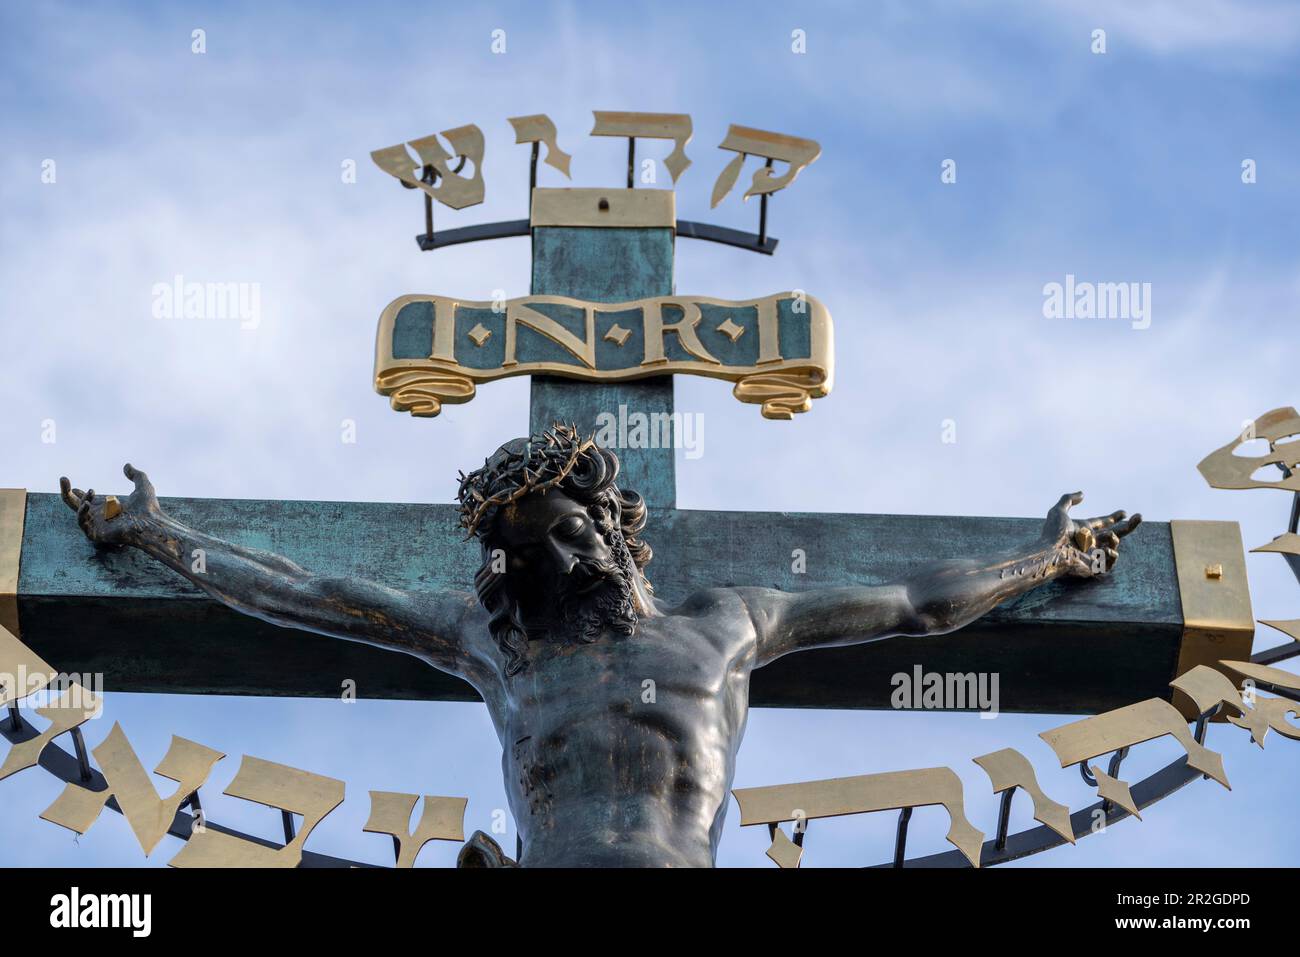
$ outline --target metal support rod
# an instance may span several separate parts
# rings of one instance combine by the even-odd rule
[[[905,859],[908,824],[912,815],[913,808],[907,807],[901,809],[897,827],[894,860],[894,867],[899,868],[903,867]]]
[[[293,815],[291,811],[281,809],[282,821],[286,845],[290,843],[294,840],[295,834]]]
[[[433,199],[428,193],[424,192],[425,235],[431,238],[434,234],[433,217]],[[439,175],[432,165],[424,167],[421,180],[431,187],[436,183]]]
[[[91,781],[92,776],[86,743],[80,727],[74,727],[71,732],[79,768],[80,778],[83,783]]]
[[[539,153],[540,141],[533,141],[531,152],[529,186],[530,184],[530,205],[531,203],[531,191],[536,188],[537,182],[537,168],[539,157]]]
[[[393,843],[395,863],[400,860],[400,855],[401,847],[399,838],[395,835],[391,835]]]
[[[11,731],[17,732],[23,730],[24,726],[17,701],[10,703],[9,708]]]
[[[634,188],[635,149],[635,137],[629,137],[628,145],[627,188],[630,189]]]
[[[1112,777],[1118,777],[1121,765],[1123,761],[1129,753],[1130,748],[1125,746],[1113,754],[1107,770],[1107,774]]]
[[[1086,761],[1081,761],[1078,765],[1082,779],[1092,788],[1098,787],[1098,780],[1091,774]]]
[[[793,821],[793,843],[798,847],[802,848],[804,844],[804,840],[807,829],[807,822],[806,817]]]
[[[767,210],[769,195],[767,192],[760,195],[760,217],[758,239],[758,246],[762,248],[766,243],[767,217]],[[773,165],[773,160],[768,158],[764,168],[771,169]]]
[[[1003,793],[1000,805],[995,846],[998,850],[1004,850],[1006,846],[1012,801],[1018,786],[1013,786]]]

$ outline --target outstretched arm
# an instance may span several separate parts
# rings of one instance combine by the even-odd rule
[[[756,624],[759,668],[788,653],[815,648],[863,643],[895,636],[918,636],[944,634],[961,628],[1006,601],[1059,577],[1091,578],[1107,573],[1118,557],[1119,540],[1140,524],[1140,514],[1127,519],[1123,511],[1078,522],[1069,519],[1068,508],[1082,501],[1082,493],[1065,494],[1049,513],[1040,539],[1028,547],[983,559],[960,559],[936,563],[895,584],[822,589],[799,593],[753,588],[739,589]]]
[[[407,593],[360,579],[316,576],[285,557],[224,541],[180,523],[162,510],[147,475],[127,464],[123,472],[136,488],[125,501],[72,488],[67,478],[60,479],[63,501],[76,511],[78,523],[91,541],[103,545],[136,547],[179,573],[220,602],[240,612],[277,624],[410,653],[441,669],[474,681],[487,673],[488,665],[469,645],[466,618],[478,611],[477,603],[469,593],[455,592],[429,596]]]

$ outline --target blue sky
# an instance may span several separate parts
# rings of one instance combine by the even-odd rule
[[[147,469],[163,495],[447,502],[456,474],[526,427],[527,383],[499,382],[431,422],[395,415],[369,385],[376,317],[395,295],[423,291],[479,299],[528,293],[528,245],[520,239],[419,254],[420,203],[369,164],[369,150],[473,121],[486,133],[486,203],[436,216],[443,227],[524,216],[528,151],[515,144],[506,117],[544,111],[554,118],[577,185],[618,184],[624,156],[615,142],[589,137],[592,108],[690,112],[696,131],[677,196],[680,216],[751,229],[757,210],[734,195],[710,212],[711,183],[729,156],[715,149],[731,122],[816,138],[824,155],[771,204],[774,259],[683,240],[676,261],[677,290],[738,299],[799,287],[825,301],[836,321],[837,388],[795,423],[767,423],[713,380],[678,380],[677,407],[705,416],[705,455],[677,463],[682,507],[1001,515],[1041,515],[1065,489],[1084,488],[1090,513],[1124,507],[1152,518],[1237,519],[1249,548],[1283,531],[1288,503],[1279,493],[1210,491],[1194,464],[1260,412],[1296,402],[1294,335],[1298,269],[1300,7],[1275,2],[1148,3],[627,4],[317,5],[29,4],[0,11],[0,316],[8,333],[0,363],[0,484],[52,492],[61,473],[102,490],[118,488],[122,461]],[[175,733],[228,752],[205,791],[211,817],[274,837],[278,816],[221,795],[243,752],[346,779],[349,798],[312,837],[311,848],[387,864],[388,839],[363,833],[367,788],[469,796],[466,829],[487,828],[503,800],[497,739],[478,705],[114,695],[107,707],[150,767]],[[991,832],[997,805],[972,757],[1008,745],[1029,756],[1048,792],[1078,808],[1090,798],[1074,771],[1059,771],[1037,733],[1062,723],[1057,717],[753,711],[735,782],[745,786],[945,764],[964,779],[970,820]],[[1240,732],[1214,728],[1234,792],[1201,781],[1134,821],[1034,861],[1041,865],[1294,864],[1300,852],[1290,797],[1296,764],[1276,735],[1262,753]],[[36,818],[60,786],[30,770],[0,783],[2,864],[165,864],[177,843],[169,839],[146,863],[123,819],[107,813],[82,839]],[[1152,324],[1043,318],[1041,288],[1070,274],[1087,281],[1152,283]],[[197,281],[259,283],[261,324],[155,320],[150,290],[178,274]],[[876,863],[890,856],[894,814],[815,823],[809,836],[807,865]],[[1300,592],[1277,555],[1248,558],[1257,617],[1295,618]],[[719,863],[764,866],[765,834],[739,828],[731,808]],[[918,854],[946,849],[941,809],[915,815],[909,847]],[[1124,766],[1134,777],[1177,756],[1169,741],[1143,747]],[[421,864],[449,863],[454,847],[428,847]],[[341,420],[357,422],[357,443],[340,442]],[[944,159],[957,162],[957,183],[939,182]],[[1258,182],[1241,183],[1242,160],[1256,161]],[[191,53],[192,30],[206,31],[207,53]],[[806,31],[807,53],[791,53],[793,29]],[[1106,30],[1106,54],[1091,53],[1093,30]],[[1026,802],[1017,802],[1013,828],[1030,824]],[[957,443],[940,442],[946,419],[956,421]],[[56,161],[56,183],[41,183],[44,160]],[[496,29],[506,30],[506,53],[490,52]],[[87,732],[92,748],[110,727],[98,721]],[[358,164],[355,184],[339,176],[347,159]],[[45,421],[55,421],[58,441],[41,442]],[[545,166],[541,185],[567,185]],[[1257,648],[1282,637],[1261,627]]]

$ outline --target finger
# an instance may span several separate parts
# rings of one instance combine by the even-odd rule
[[[1114,531],[1108,529],[1096,533],[1096,543],[1098,547],[1109,549],[1118,549],[1119,537]]]
[[[79,507],[81,503],[79,495],[74,495],[69,479],[66,477],[60,477],[60,487],[61,497],[65,504],[75,511]]]
[[[1126,521],[1116,525],[1111,529],[1117,536],[1122,537],[1126,536],[1138,527],[1142,521],[1142,517],[1140,513],[1136,513]]]
[[[1118,550],[1114,548],[1106,548],[1107,566],[1108,571],[1113,568],[1118,559]]]
[[[1118,510],[1108,515],[1092,518],[1079,522],[1091,528],[1096,529],[1106,528],[1125,519],[1128,514],[1123,510]]]
[[[87,533],[89,533],[91,524],[90,505],[89,501],[83,500],[77,511],[77,518],[79,526]]]
[[[126,478],[134,483],[137,481],[137,476],[140,474],[129,462],[124,464],[123,471]]]
[[[1056,510],[1067,510],[1071,507],[1080,503],[1083,499],[1083,493],[1081,491],[1073,493],[1066,493],[1062,495],[1054,509]]]

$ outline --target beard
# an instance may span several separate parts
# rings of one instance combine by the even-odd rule
[[[631,576],[637,572],[621,536],[614,546],[615,557],[612,561],[579,560],[558,597],[558,611],[554,637],[567,641],[588,643],[595,642],[605,630],[623,636],[632,635],[639,619]]]

